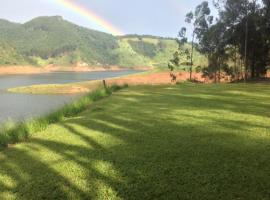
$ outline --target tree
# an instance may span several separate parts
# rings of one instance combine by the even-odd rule
[[[270,1],[268,0],[263,0],[264,6],[263,10],[264,22],[263,22],[265,25],[266,42],[266,44],[268,47],[268,61],[267,59],[268,63],[268,66],[270,66]]]
[[[245,67],[244,74],[245,80],[249,77],[257,77],[266,73],[266,68],[265,68],[268,56],[269,46],[267,46],[267,32],[265,18],[267,11],[264,13],[260,3],[256,0],[224,0],[220,1],[223,5],[220,14],[220,20],[225,24],[228,35],[228,41],[227,45],[234,45],[239,50],[238,54],[239,53],[244,61]],[[265,1],[267,5],[269,1]]]
[[[175,68],[180,67],[182,57],[183,59],[185,56],[188,61],[190,58],[190,53],[188,48],[185,49],[185,44],[187,41],[186,33],[186,29],[184,26],[179,33],[178,36],[178,38],[176,38],[176,41],[178,45],[178,48],[173,55],[173,58],[169,61],[168,66],[169,69],[171,73],[170,74],[173,83],[174,82],[175,82],[177,77],[176,76],[174,73]]]
[[[223,73],[229,74],[233,77],[239,78],[239,75],[242,74],[243,79],[258,77],[265,75],[270,64],[270,0],[214,0],[214,7],[218,10],[219,16],[214,20],[211,14],[208,3],[204,1],[196,7],[195,11],[191,12],[186,15],[186,22],[192,25],[192,47],[190,55],[190,78],[192,77],[193,55],[194,46],[196,41],[199,51],[208,57],[209,66],[203,70],[206,75],[214,78],[215,81],[220,80]],[[233,62],[233,66],[229,66],[231,60]],[[243,71],[242,65],[244,65],[244,69]]]
[[[214,58],[219,59],[222,57],[226,58],[229,56],[226,49],[234,49],[235,51],[232,60],[234,59],[235,69],[236,69],[236,58],[241,58],[245,66],[244,73],[244,79],[256,77],[266,74],[266,67],[269,57],[269,32],[267,31],[269,24],[269,0],[264,0],[264,7],[256,0],[219,0],[214,3],[219,12],[219,18],[217,19],[215,24],[202,34],[203,36],[198,40],[202,47],[210,46],[211,51],[217,47]],[[236,74],[238,70],[234,70]],[[206,52],[211,55],[212,53]],[[219,44],[213,44],[214,42]],[[217,58],[217,52],[219,55]]]
[[[208,76],[209,75],[215,79],[215,82],[219,81],[220,83],[221,75],[221,71],[223,67],[224,69],[225,62],[227,59],[226,45],[225,28],[224,24],[221,22],[219,22],[207,28],[204,32],[201,37],[199,43],[199,48],[200,52],[206,55],[207,55],[209,64],[207,72]],[[203,71],[206,72],[206,69]]]
[[[187,13],[185,22],[192,25],[192,37],[191,44],[190,61],[189,66],[190,64],[190,80],[192,79],[193,65],[193,60],[194,48],[195,40],[196,38],[200,38],[205,30],[206,29],[208,28],[208,22],[211,22],[212,24],[213,19],[214,18],[210,16],[211,11],[209,7],[209,5],[207,1],[203,1],[200,5],[197,6],[194,12],[190,11],[192,12]]]

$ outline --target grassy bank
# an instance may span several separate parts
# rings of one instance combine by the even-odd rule
[[[91,81],[88,81],[71,83],[63,84],[43,84],[33,85],[20,87],[10,88],[6,90],[9,92],[15,93],[30,94],[77,94],[88,93],[97,89],[103,86],[103,81],[101,80],[95,80]],[[110,85],[114,85],[114,80],[116,80],[120,78],[124,78],[137,76],[141,76],[157,72],[155,70],[151,70],[149,71],[139,72],[135,74],[131,74],[113,78],[107,79],[107,82],[110,82]]]
[[[58,122],[62,120],[67,117],[70,117],[76,115],[86,109],[91,103],[108,96],[113,92],[121,88],[122,87],[114,85],[105,89],[97,89],[89,94],[74,102],[65,106],[62,108],[43,117],[25,122],[17,123],[13,124],[8,122],[0,131],[0,149],[5,148],[8,144],[12,144],[23,141],[29,138],[33,134],[37,132],[45,130],[50,124]]]
[[[21,87],[12,88],[8,89],[8,92],[16,93],[31,94],[70,94],[83,93],[87,93],[96,89],[102,86],[102,82],[100,81],[90,81],[86,82],[77,83],[65,84],[48,84],[36,85]]]
[[[27,143],[21,143],[13,147],[0,152],[0,199],[192,199],[223,200],[242,199],[248,200],[259,199],[269,199],[270,177],[270,120],[269,116],[270,104],[270,90],[268,84],[231,84],[205,85],[182,84],[174,86],[139,86],[126,88],[106,99],[97,102],[80,114],[49,126],[46,130],[34,135]]]
[[[45,84],[22,87],[8,88],[8,92],[16,93],[37,94],[67,94],[86,93],[94,90],[99,87],[103,85],[102,81],[98,80],[99,81],[90,81],[80,82],[65,84]],[[127,75],[108,79],[105,81],[109,85],[115,84],[142,85],[152,85],[171,84],[170,71],[162,69],[153,69],[155,70],[141,72],[134,74]],[[175,71],[178,82],[185,81],[189,78],[189,72],[181,71]],[[203,81],[203,79],[199,73],[193,73],[194,80],[195,79]]]

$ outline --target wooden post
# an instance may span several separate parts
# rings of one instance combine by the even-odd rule
[[[103,81],[103,85],[106,90],[107,88],[106,81],[104,79]]]

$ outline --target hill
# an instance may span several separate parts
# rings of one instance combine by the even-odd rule
[[[116,65],[125,67],[138,66],[166,66],[173,53],[178,48],[175,40],[171,39],[145,35],[146,36],[130,35],[122,37],[115,37],[109,34],[81,27],[65,20],[59,16],[51,17],[38,17],[24,24],[13,23],[6,20],[0,20],[0,50],[6,52],[0,58],[0,65],[19,64],[25,63],[37,66],[43,66],[51,64],[60,65],[75,65],[82,64],[92,66]],[[195,59],[195,63],[201,63],[202,57],[198,55],[198,59]]]

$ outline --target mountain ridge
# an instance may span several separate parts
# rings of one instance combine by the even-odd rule
[[[27,64],[35,66],[58,65],[66,66],[82,64],[90,66],[101,66],[112,65],[124,67],[145,66],[161,66],[166,67],[169,60],[174,52],[177,48],[177,44],[173,38],[165,38],[156,36],[131,34],[124,36],[114,36],[110,34],[80,26],[66,20],[60,16],[42,16],[33,19],[25,23],[15,23],[4,19],[0,19],[0,47],[4,56],[0,56],[0,65],[16,65]]]

